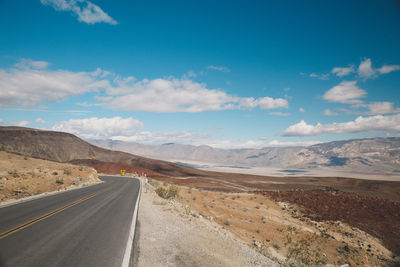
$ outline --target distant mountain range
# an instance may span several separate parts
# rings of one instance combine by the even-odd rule
[[[352,171],[358,171],[376,173],[400,173],[400,137],[359,139],[332,142],[319,144],[306,147],[267,147],[260,149],[219,149],[204,145],[197,146],[169,143],[161,145],[145,145],[137,143],[111,140],[89,140],[89,142],[96,145],[104,148],[132,153],[147,157],[171,161],[193,161],[205,163],[221,164],[233,166],[268,167],[302,169],[310,169],[322,167]]]

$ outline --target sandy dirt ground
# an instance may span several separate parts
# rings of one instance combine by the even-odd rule
[[[161,198],[155,194],[153,187],[151,187],[147,194],[143,192],[139,208],[138,223],[139,231],[138,241],[139,253],[136,265],[140,267],[165,266],[259,266],[279,266],[279,264],[250,248],[242,241],[222,226],[218,224],[190,209],[190,207],[177,200],[166,200]]]
[[[163,266],[156,264],[164,260],[171,266],[208,266],[212,261],[220,263],[210,266],[270,266],[269,263],[250,260],[247,264],[241,263],[237,265],[222,260],[227,256],[231,260],[233,255],[244,255],[233,252],[237,246],[237,242],[244,242],[250,250],[242,250],[245,254],[254,251],[284,266],[340,266],[346,264],[350,266],[397,266],[399,259],[383,245],[382,241],[359,229],[339,221],[315,221],[306,216],[299,207],[285,202],[279,202],[267,196],[251,193],[236,193],[222,192],[179,186],[179,200],[172,202],[161,199],[152,192],[144,196],[139,213],[141,232],[145,235],[140,237],[141,258],[154,260],[149,266]],[[152,184],[156,187],[169,188],[169,183],[152,180]],[[204,225],[212,227],[206,227],[206,234],[200,230]],[[200,251],[193,250],[194,243],[199,246]],[[208,252],[213,256],[211,261],[207,261]],[[153,250],[164,252],[153,256]],[[226,236],[229,236],[230,244],[226,243]],[[243,258],[251,258],[253,254],[249,254]],[[234,235],[226,234],[227,230]],[[150,262],[146,263],[138,266],[145,266]],[[185,259],[180,262],[176,259]]]
[[[44,193],[85,186],[101,182],[96,171],[93,168],[59,163],[22,156],[2,151],[0,151],[0,203],[12,202],[14,200],[28,197]]]

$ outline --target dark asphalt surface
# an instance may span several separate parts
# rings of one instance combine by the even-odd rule
[[[38,266],[42,267],[51,266],[121,266],[124,254],[139,189],[139,181],[135,179],[119,177],[100,177],[105,183],[70,191],[6,207],[0,209],[0,234],[15,227],[60,208],[70,203],[100,191],[111,186],[111,189],[98,194],[93,197],[10,235],[0,239],[0,266],[10,266],[14,267],[23,266]]]

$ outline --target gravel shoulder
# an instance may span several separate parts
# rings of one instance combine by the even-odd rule
[[[165,200],[157,196],[150,185],[147,194],[144,189],[139,207],[138,222],[140,226],[140,233],[137,237],[137,250],[138,256],[136,260],[136,265],[140,267],[159,266],[280,266],[279,264],[250,248],[243,242],[219,225],[200,216],[178,201],[174,200]]]

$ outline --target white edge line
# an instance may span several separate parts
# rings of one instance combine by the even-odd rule
[[[136,223],[138,211],[138,207],[140,200],[142,183],[140,178],[139,180],[139,189],[138,196],[136,202],[135,208],[132,219],[131,227],[129,233],[128,239],[124,255],[123,261],[121,267],[129,267],[131,255],[135,232]]]

